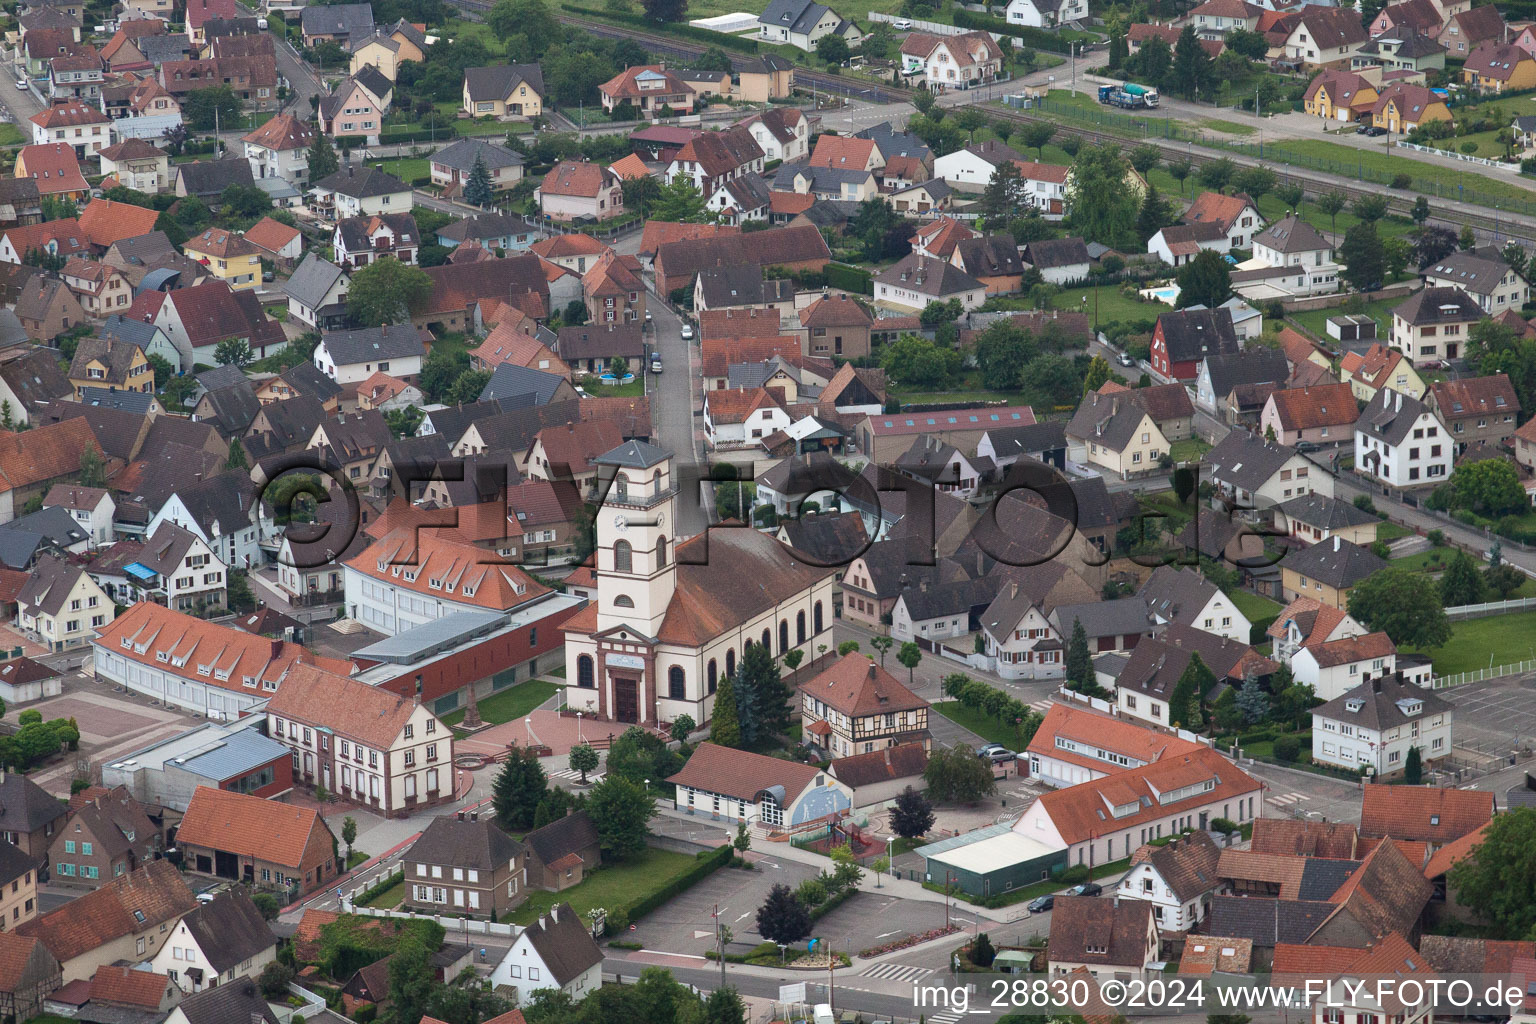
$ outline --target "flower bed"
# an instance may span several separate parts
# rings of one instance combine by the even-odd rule
[[[862,950],[857,954],[861,959],[882,955],[945,936],[963,930],[959,924],[951,924],[945,927],[933,929],[922,933],[912,935],[877,946]]]

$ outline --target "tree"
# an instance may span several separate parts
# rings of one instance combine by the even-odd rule
[[[1179,184],[1182,197],[1184,183],[1194,171],[1193,163],[1187,158],[1180,158],[1166,164],[1166,170]]]
[[[241,109],[240,102],[229,85],[221,85],[189,91],[181,100],[181,112],[184,120],[193,131],[208,133],[214,131],[216,126],[221,130],[239,126]]]
[[[227,451],[225,469],[245,469],[250,466],[244,449],[238,438],[231,438]]]
[[[930,798],[942,802],[973,802],[995,792],[995,780],[990,766],[967,746],[958,743],[950,747],[936,746],[931,754],[923,775]]]
[[[317,182],[337,172],[340,164],[330,138],[325,133],[317,131],[308,151],[307,171],[309,180]]]
[[[771,739],[788,727],[790,691],[781,678],[779,667],[766,645],[754,643],[744,649],[736,673],[736,703],[743,745],[750,747]]]
[[[1451,628],[1433,580],[1422,574],[1392,567],[1380,570],[1355,585],[1349,592],[1348,613],[1372,631],[1384,631],[1398,647],[1408,646],[1423,649],[1441,647],[1451,638]]]
[[[1448,227],[1424,225],[1412,233],[1412,258],[1417,265],[1422,267],[1445,258],[1458,250],[1457,233]]]
[[[986,218],[988,224],[1004,224],[1015,210],[1025,201],[1026,185],[1015,162],[1010,160],[1003,160],[998,164],[982,194],[979,206],[980,213]],[[878,202],[889,209],[889,205],[878,199],[874,199],[869,202]]]
[[[599,756],[596,750],[588,744],[582,743],[572,747],[569,754],[568,762],[570,770],[580,772],[582,786],[586,784],[588,773],[596,770],[599,764]]]
[[[1497,595],[1500,600],[1507,600],[1523,585],[1527,578],[1520,570],[1506,562],[1488,567],[1482,575],[1484,586]]]
[[[1499,933],[1529,938],[1536,927],[1536,902],[1530,899],[1531,880],[1536,879],[1536,807],[1516,807],[1495,816],[1486,827],[1474,855],[1461,858],[1452,865],[1447,875],[1447,887],[1455,893],[1457,901],[1475,911],[1481,919],[1493,925]]]
[[[505,42],[518,35],[536,48],[533,56],[542,55],[544,49],[564,37],[565,31],[542,0],[497,0],[485,16],[486,23],[498,40]]]
[[[1211,249],[1202,249],[1193,259],[1180,268],[1176,278],[1179,289],[1177,307],[1181,309],[1198,303],[1213,309],[1219,306],[1231,296],[1231,275],[1230,266],[1221,253]]]
[[[253,356],[248,342],[242,338],[228,338],[218,343],[215,349],[214,356],[215,362],[219,365],[228,365],[243,369],[253,361]]]
[[[508,831],[523,832],[532,827],[537,807],[547,788],[547,778],[532,747],[513,747],[493,783],[492,790],[493,807],[499,824]]]
[[[1065,198],[1071,226],[1079,234],[1118,248],[1125,248],[1137,242],[1136,223],[1141,201],[1139,190],[1127,187],[1127,179],[1131,172],[1130,165],[1117,145],[1082,146],[1076,155]]]
[[[840,65],[851,57],[851,49],[846,41],[841,36],[834,34],[827,34],[817,41],[815,48],[818,59],[829,65]]]
[[[1317,197],[1316,203],[1320,211],[1330,216],[1331,232],[1337,234],[1336,220],[1338,213],[1342,211],[1348,203],[1348,197],[1340,191],[1334,190]]]
[[[430,298],[433,287],[432,278],[421,268],[405,264],[390,256],[384,256],[352,273],[348,297],[348,311],[353,322],[363,327],[403,324],[414,314],[422,310]]]
[[[1161,163],[1162,153],[1158,146],[1148,143],[1136,146],[1130,153],[1128,159],[1132,167],[1140,174],[1144,176]]]
[[[798,943],[810,934],[812,923],[808,907],[798,899],[787,885],[775,884],[756,913],[757,931],[768,941],[786,944]]]
[[[347,848],[347,860],[350,864],[353,848],[358,832],[358,826],[356,821],[352,816],[348,815],[343,818],[341,837]]]
[[[1484,587],[1483,581],[1474,562],[1465,552],[1457,550],[1452,556],[1439,582],[1438,593],[1442,606],[1449,607],[1478,603],[1482,599]]]
[[[898,835],[904,838],[913,839],[927,834],[934,824],[935,817],[931,803],[925,795],[909,785],[896,797],[890,818],[890,827]]]
[[[637,726],[630,726],[610,746],[607,759],[607,776],[618,776],[638,785],[648,780],[655,781],[669,777],[682,767],[682,758],[679,752],[672,750],[663,738]]]
[[[1448,483],[1451,494],[1451,507],[1469,509],[1481,515],[1494,518],[1520,512],[1528,503],[1514,463],[1499,459],[1485,459],[1460,465],[1453,472]]]
[[[1269,713],[1270,707],[1269,694],[1255,676],[1245,680],[1235,699],[1237,705],[1246,721],[1251,725],[1264,720]]]
[[[645,852],[650,819],[655,813],[654,797],[641,785],[622,776],[610,773],[593,787],[587,796],[586,807],[595,824],[603,854],[622,861]]]
[[[692,717],[684,713],[673,719],[669,732],[672,739],[680,743],[686,743],[688,738],[697,728],[697,724]]]
[[[406,932],[395,946],[389,960],[388,971],[388,995],[391,1006],[392,1019],[397,1022],[417,1021],[424,1015],[436,985],[434,971],[431,961],[431,954],[416,932]]]
[[[1192,653],[1189,661],[1181,675],[1169,700],[1168,714],[1170,723],[1197,732],[1203,723],[1201,711],[1201,704],[1206,693],[1215,681],[1215,677],[1198,653]]]
[[[490,370],[465,370],[456,378],[444,397],[446,403],[455,405],[476,403],[493,375]]]
[[[105,487],[105,463],[101,452],[97,445],[94,441],[88,441],[80,456],[80,485],[87,487]]]
[[[881,667],[884,667],[886,654],[894,644],[894,639],[887,636],[878,636],[870,639],[870,646],[879,654],[880,658]]]
[[[970,946],[969,959],[976,966],[985,968],[992,966],[996,956],[996,952],[987,933],[980,933]]]
[[[913,674],[916,667],[922,660],[922,649],[914,642],[905,642],[900,647],[897,654],[898,663],[909,669],[909,685],[913,684]]]
[[[742,741],[735,697],[734,685],[731,676],[723,676],[719,681],[712,712],[710,741],[720,746],[735,748],[741,747]]]
[[[734,987],[727,986],[713,991],[705,998],[700,1024],[746,1024],[747,1015],[744,1003]],[[647,0],[647,2],[657,2],[657,0]]]
[[[1065,666],[1065,675],[1068,681],[1076,686],[1095,681],[1087,635],[1084,627],[1080,620],[1075,617],[1069,642]]]
[[[1224,191],[1237,172],[1237,167],[1230,159],[1223,157],[1216,160],[1208,162],[1199,169],[1198,176],[1200,183],[1209,189],[1219,192]]]
[[[1411,218],[1416,225],[1421,228],[1425,225],[1430,215],[1430,206],[1426,196],[1417,196],[1411,212]]]
[[[271,1000],[286,1000],[289,995],[288,986],[296,976],[294,968],[277,960],[272,960],[264,967],[259,977],[258,983],[263,996]]]
[[[1019,139],[1024,148],[1035,148],[1037,155],[1037,161],[1043,159],[1043,147],[1051,141],[1056,134],[1057,126],[1047,122],[1030,122],[1019,131]]]
[[[1163,201],[1155,185],[1149,183],[1139,208],[1136,226],[1137,233],[1143,239],[1149,239],[1159,231],[1170,224],[1173,218],[1167,203]]]
[[[1083,394],[1096,391],[1111,379],[1112,371],[1108,362],[1103,356],[1096,355],[1092,359],[1084,375],[1083,384]]]
[[[850,640],[839,643],[836,649],[837,653],[840,657],[860,650],[859,642],[855,640]]]
[[[1338,251],[1338,257],[1344,265],[1341,277],[1357,290],[1366,291],[1379,287],[1385,276],[1386,264],[1385,250],[1373,222],[1362,221],[1349,229]]]
[[[1288,212],[1299,212],[1304,198],[1304,188],[1300,185],[1292,184],[1278,185],[1274,190],[1275,195],[1283,202]]]
[[[738,823],[737,833],[732,842],[733,848],[738,855],[743,855],[750,849],[751,843],[751,836],[745,821]]]
[[[1475,248],[1477,244],[1477,238],[1475,230],[1469,225],[1463,225],[1458,236],[1458,243],[1460,248],[1464,250],[1469,250]]]
[[[1187,98],[1197,98],[1201,88],[1208,87],[1212,78],[1212,62],[1192,24],[1187,24],[1181,33],[1174,47],[1172,73],[1174,91]]]
[[[1412,245],[1406,239],[1399,237],[1385,238],[1382,243],[1385,268],[1387,276],[1392,279],[1396,279],[1405,273],[1409,262],[1412,257]]]
[[[902,334],[893,342],[884,345],[881,354],[881,365],[887,372],[891,381],[898,382],[905,387],[938,390],[946,389],[961,369],[962,357],[954,349],[936,344],[915,334]]]
[[[1233,178],[1233,186],[1236,193],[1246,194],[1256,202],[1264,195],[1274,190],[1276,183],[1276,174],[1267,167],[1247,167],[1238,172]]]
[[[463,190],[464,199],[467,203],[480,207],[488,207],[494,202],[494,193],[490,174],[482,156],[477,156]]]
[[[1405,759],[1404,770],[1404,782],[1409,785],[1420,785],[1423,777],[1423,768],[1422,755],[1418,746],[1414,745],[1410,747]]]
[[[1241,29],[1237,29],[1227,34],[1224,47],[1250,60],[1261,60],[1266,57],[1268,50],[1268,44],[1263,35],[1257,32]]]
[[[1384,218],[1388,211],[1388,202],[1385,196],[1374,194],[1360,196],[1354,202],[1351,208],[1352,212],[1362,221],[1374,224]]]

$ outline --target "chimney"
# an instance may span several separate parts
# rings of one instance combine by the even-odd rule
[[[1334,541],[1333,550],[1337,553],[1340,549],[1341,540],[1338,535],[1334,535],[1333,540]]]
[[[478,810],[471,810],[470,813],[470,818],[471,822],[478,822]]]
[[[872,661],[869,663],[867,676],[871,679],[876,678],[877,665]]]
[[[1018,593],[1018,585],[1016,581],[1010,582],[1010,598],[1016,598]]]
[[[461,810],[456,812],[457,820],[461,822],[465,821],[465,812]]]
[[[1377,676],[1371,680],[1372,690],[1375,693],[1381,693],[1381,677]]]

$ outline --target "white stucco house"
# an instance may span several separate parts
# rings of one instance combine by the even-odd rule
[[[1155,921],[1160,932],[1187,932],[1203,921],[1209,910],[1211,897],[1226,888],[1215,871],[1221,853],[1206,831],[1197,831],[1161,846],[1146,845],[1136,850],[1131,859],[1132,865],[1115,888],[1114,895],[1122,899],[1140,900],[1152,904]]]
[[[1088,6],[1085,0],[1010,0],[1007,9],[1006,20],[1012,24],[1038,28],[1052,28],[1076,21],[1085,20],[1088,16]]]
[[[1447,757],[1452,749],[1453,706],[1434,693],[1390,675],[1375,677],[1312,710],[1314,760],[1353,771],[1368,764],[1375,775],[1391,775],[1404,770],[1410,748],[1417,747],[1424,763]]]
[[[1357,472],[1391,486],[1413,488],[1442,483],[1450,476],[1457,447],[1434,413],[1423,402],[1387,387],[1380,388],[1355,424],[1355,465]]]

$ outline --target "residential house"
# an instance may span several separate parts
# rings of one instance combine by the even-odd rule
[[[703,414],[706,438],[714,449],[757,443],[777,431],[787,429],[793,421],[772,394],[762,387],[706,391]]]
[[[280,178],[302,191],[308,184],[308,151],[315,138],[313,126],[289,113],[281,113],[243,137],[244,154],[250,165],[253,178],[259,180],[271,177]]]
[[[224,985],[189,996],[172,1010],[165,1024],[221,1024],[228,1021],[248,1021],[252,1024],[282,1024],[272,1008],[254,984]]]
[[[1508,375],[1500,373],[1487,376],[1461,378],[1436,382],[1430,385],[1425,403],[1438,417],[1456,447],[1457,454],[1465,452],[1469,446],[1484,443],[1508,447],[1514,438],[1520,405]]]
[[[536,64],[510,64],[464,69],[462,110],[472,117],[514,118],[529,119],[542,115],[545,89],[541,67]]]
[[[875,277],[875,305],[905,313],[920,313],[930,302],[957,299],[966,310],[974,309],[985,303],[987,286],[952,264],[916,254],[910,254]]]
[[[178,197],[194,196],[205,201],[215,201],[230,185],[255,186],[249,162],[239,156],[222,159],[189,162],[175,165],[174,190]]]
[[[1155,374],[1165,380],[1191,381],[1198,379],[1200,364],[1207,356],[1234,353],[1239,349],[1230,311],[1224,307],[1213,310],[1185,310],[1160,315],[1156,322],[1150,347],[1150,363]]]
[[[1083,280],[1088,276],[1090,261],[1085,242],[1080,237],[1043,240],[1027,243],[1022,250],[1023,262],[1040,273],[1041,277],[1050,284],[1069,285]]]
[[[746,128],[734,127],[717,132],[703,132],[690,140],[676,153],[665,174],[665,180],[671,181],[680,175],[690,180],[703,196],[710,196],[723,184],[749,174],[761,174],[765,160],[764,152]]]
[[[1340,379],[1348,385],[1359,402],[1369,402],[1381,388],[1387,387],[1415,398],[1423,398],[1427,386],[1409,360],[1398,350],[1384,346],[1378,341],[1364,351],[1348,351],[1341,357],[1339,365]]]
[[[1303,596],[1309,596],[1330,607],[1338,609],[1348,608],[1348,591],[1360,581],[1387,566],[1386,562],[1371,552],[1339,537],[1332,537],[1327,541],[1289,552],[1279,563],[1282,573],[1282,592],[1288,602]]]
[[[407,265],[415,265],[421,241],[414,216],[406,212],[342,218],[337,222],[332,241],[336,263],[343,268],[355,269],[385,257],[392,257]]]
[[[46,253],[51,256],[85,256],[90,254],[89,238],[76,218],[64,218],[54,221],[9,227],[0,232],[0,262],[21,265],[31,252]]]
[[[31,633],[52,653],[63,652],[91,642],[94,631],[110,624],[114,618],[112,602],[98,584],[80,567],[53,557],[44,557],[33,566],[26,583],[17,594],[18,626]]]
[[[351,54],[349,69],[354,75],[364,67],[372,66],[391,82],[397,80],[400,64],[424,61],[429,44],[421,27],[402,18],[392,25],[376,26],[373,33],[365,39],[349,38]]]
[[[220,986],[231,986],[238,979],[257,979],[267,965],[276,959],[278,943],[270,927],[248,894],[238,891],[218,894],[182,918],[151,962],[153,970],[168,977],[187,995]]]
[[[427,352],[420,332],[409,324],[335,331],[324,334],[314,353],[314,363],[323,374],[344,387],[365,380],[376,372],[384,372],[399,379],[414,381],[419,375]]]
[[[1407,133],[1424,124],[1434,121],[1452,121],[1452,113],[1441,96],[1422,85],[1396,83],[1383,88],[1372,110],[1372,124],[1394,133]]]
[[[40,196],[63,200],[83,201],[89,193],[89,186],[85,183],[78,156],[72,148],[63,142],[26,145],[18,152],[13,177],[33,179]]]
[[[807,52],[814,51],[819,40],[828,35],[835,35],[843,39],[850,47],[857,46],[863,38],[857,25],[841,16],[835,11],[812,0],[771,0],[759,17],[758,37],[765,41],[788,44]]]
[[[1488,314],[1474,298],[1458,286],[1435,286],[1422,289],[1414,293],[1393,309],[1392,345],[1401,351],[1417,366],[1458,358],[1468,341],[1471,327]]]
[[[1290,372],[1288,362],[1282,352],[1263,346],[1252,346],[1233,353],[1209,356],[1201,363],[1196,382],[1196,406],[1223,421],[1230,422],[1235,414],[1232,404],[1234,391],[1240,388],[1265,387],[1271,391],[1285,382]]]
[[[1447,56],[1452,59],[1469,60],[1480,45],[1501,42],[1506,36],[1507,30],[1503,16],[1496,7],[1491,10],[1483,10],[1479,7],[1470,7],[1454,13],[1447,13],[1436,40],[1447,52]]]
[[[626,323],[643,323],[646,318],[646,288],[640,273],[638,261],[633,257],[610,251],[600,256],[593,265],[582,277],[582,290],[590,321],[599,324]]]
[[[527,899],[529,885],[524,844],[512,838],[496,823],[494,815],[460,811],[457,815],[433,817],[413,844],[404,867],[408,892],[401,905],[425,913],[453,912],[470,917],[503,917]]]
[[[1399,674],[1374,674],[1353,688],[1312,710],[1314,736],[1318,737],[1319,749],[1313,756],[1320,761],[1355,772],[1364,763],[1377,777],[1391,777],[1404,770],[1410,749],[1417,749],[1423,762],[1431,764],[1448,756],[1452,749],[1454,706],[1423,688],[1403,681]]]
[[[216,353],[220,342],[230,339],[245,340],[252,358],[260,359],[286,346],[287,339],[279,323],[268,318],[253,289],[233,290],[227,282],[211,280],[169,292],[140,292],[124,317],[153,323],[163,330],[180,355],[182,370],[189,370],[199,362],[214,366],[219,363]]]
[[[560,329],[555,348],[560,357],[574,373],[600,374],[617,360],[623,359],[630,367],[639,368],[644,361],[646,350],[641,321],[628,321],[621,323],[564,327]]]
[[[1385,633],[1376,632],[1305,645],[1296,650],[1289,661],[1295,680],[1311,687],[1320,699],[1331,701],[1355,689],[1362,683],[1392,675],[1396,670],[1396,647]]]
[[[1422,33],[1409,28],[1391,30],[1362,45],[1351,63],[1355,68],[1367,74],[1378,68],[1385,74],[1399,73],[1395,77],[1422,84],[1427,80],[1429,71],[1444,71],[1446,48],[1430,33]]]
[[[1309,68],[1347,65],[1354,54],[1369,38],[1366,29],[1357,16],[1338,8],[1307,5],[1283,45],[1285,56]]]
[[[70,97],[54,97],[47,108],[30,117],[32,141],[36,145],[57,143],[73,150],[75,156],[80,159],[95,155],[111,144],[111,119],[99,109],[79,99]]]
[[[1143,979],[1155,976],[1153,965],[1160,947],[1159,929],[1155,920],[1153,903],[1116,897],[1098,899],[1082,896],[1058,897],[1052,919],[1052,941],[1049,951],[1048,972],[1053,976],[1064,976],[1083,969],[1094,979]]]
[[[161,855],[162,837],[140,804],[122,786],[108,790],[97,789],[95,794],[72,807],[72,814],[51,843],[49,858],[54,883],[65,887],[80,886],[93,889],[130,873]]]
[[[1065,788],[1197,750],[1197,745],[1172,735],[1068,704],[1057,703],[1050,706],[1026,750],[1029,776],[1052,788]]]
[[[200,785],[192,796],[177,832],[176,841],[186,868],[193,873],[229,879],[264,889],[274,889],[297,896],[328,885],[336,876],[335,838],[317,810],[268,800],[255,796]]]
[[[116,267],[79,258],[72,258],[61,271],[63,281],[92,318],[103,318],[114,312],[123,312],[130,303],[132,289],[126,277]]]
[[[15,846],[42,870],[46,870],[48,853],[54,837],[63,826],[67,810],[66,805],[44,790],[31,777],[15,772],[8,772],[0,776],[0,836],[8,845]]]
[[[624,214],[622,182],[614,172],[598,164],[562,160],[546,175],[536,193],[542,213],[549,219],[564,222],[585,218],[597,221],[609,219]]]
[[[350,165],[311,185],[312,205],[329,221],[350,217],[408,211],[412,205],[410,186],[379,169]]]
[[[1510,266],[1499,250],[1491,245],[1474,249],[1457,251],[1424,267],[1420,272],[1427,287],[1460,289],[1473,298],[1487,315],[1496,317],[1511,309],[1517,309],[1530,300],[1530,287],[1522,272]]]
[[[44,344],[52,343],[55,338],[86,321],[88,314],[66,282],[60,279],[53,279],[37,276],[27,282],[17,300],[15,312],[28,337]]]
[[[1180,569],[1165,565],[1156,569],[1138,592],[1153,623],[1176,623],[1246,644],[1252,625],[1231,598],[1193,569]]]
[[[1374,514],[1358,508],[1352,503],[1319,494],[1308,494],[1295,497],[1274,507],[1274,524],[1276,529],[1307,544],[1319,544],[1336,536],[1362,548],[1368,548],[1377,538],[1377,530],[1381,520]]]
[[[587,926],[568,903],[557,903],[521,932],[491,975],[492,985],[515,990],[519,1003],[525,1003],[533,992],[545,989],[557,989],[576,1003],[601,986],[603,955]]]
[[[1142,405],[1123,395],[1090,392],[1082,401],[1066,429],[1069,460],[1098,466],[1127,478],[1158,471],[1160,455],[1168,451],[1170,443]]]
[[[1272,640],[1272,652],[1278,661],[1288,664],[1301,649],[1339,640],[1363,636],[1368,631],[1343,610],[1308,596],[1298,596],[1289,603],[1268,627],[1266,634]]]
[[[1199,36],[1204,39],[1222,39],[1233,30],[1256,31],[1262,8],[1249,4],[1244,0],[1207,0],[1188,13],[1189,22],[1194,25]]]
[[[524,839],[527,882],[529,888],[558,892],[580,883],[587,872],[598,867],[601,860],[600,839],[595,825],[586,809],[576,809],[527,834]]]
[[[211,228],[183,243],[183,249],[188,255],[207,266],[215,278],[226,283],[233,290],[255,290],[262,282],[261,251],[241,235],[219,228]]]
[[[903,71],[910,75],[920,70],[923,82],[932,92],[941,89],[969,89],[988,84],[1003,77],[1003,48],[992,35],[978,30],[955,35],[935,36],[919,32],[909,32],[900,49]]]
[[[837,356],[847,359],[857,359],[868,355],[871,350],[870,336],[873,319],[861,303],[844,294],[828,295],[815,300],[801,310],[799,316],[801,327],[805,334],[805,354],[817,357]]]
[[[1311,80],[1303,97],[1305,112],[1326,120],[1334,120],[1347,123],[1361,121],[1370,122],[1373,109],[1380,96],[1378,86],[1356,71],[1340,69],[1328,69],[1320,72]]]
[[[1225,888],[1216,871],[1220,851],[1207,832],[1201,831],[1170,840],[1166,845],[1144,845],[1132,854],[1130,868],[1116,885],[1116,896],[1122,900],[1140,900],[1151,904],[1155,923],[1160,932],[1188,933],[1201,923],[1209,913],[1211,897]]]
[[[107,591],[115,602],[127,605],[146,599],[181,611],[198,614],[228,606],[226,566],[207,543],[195,534],[168,521],[157,523],[144,541],[123,540],[113,545],[89,566],[92,575]]]
[[[808,225],[785,227],[745,234],[725,232],[658,243],[654,260],[655,288],[661,294],[669,294],[678,288],[693,288],[697,273],[713,267],[755,265],[780,267],[789,272],[801,270],[821,271],[831,259],[831,253],[819,229]]]
[[[487,259],[494,257],[499,249],[507,253],[528,251],[539,238],[539,231],[534,225],[514,214],[493,211],[475,214],[453,222],[438,230],[437,242],[451,249],[469,242],[485,251]],[[455,262],[455,257],[450,255],[450,262]]]
[[[1187,224],[1217,224],[1229,248],[1248,248],[1253,238],[1264,229],[1264,220],[1254,200],[1245,194],[1226,195],[1222,193],[1206,191],[1197,196],[1183,216]],[[1226,0],[1213,0],[1218,3]]]
[[[165,937],[159,927],[172,925],[197,905],[179,873],[168,861],[154,861],[17,928],[18,934],[39,940],[61,967],[65,982],[91,978],[100,967],[122,960],[135,962],[152,957]]]
[[[791,163],[809,155],[809,120],[798,108],[776,107],[753,115],[737,124],[750,133],[762,151],[764,160]]]
[[[171,185],[169,156],[167,152],[141,138],[129,138],[102,149],[99,154],[103,174],[114,178],[125,187],[150,194],[156,194]]]
[[[90,539],[93,546],[113,539],[113,519],[116,506],[111,494],[107,489],[68,484],[59,484],[52,487],[43,500],[43,509],[57,507],[65,509],[76,524]]]
[[[1390,837],[1411,842],[1422,842],[1439,849],[1480,830],[1490,822],[1496,810],[1496,799],[1487,791],[1421,786],[1402,787],[1372,783],[1363,785],[1359,831],[1362,837],[1381,838]]]
[[[1338,383],[1317,386],[1276,390],[1270,396],[1260,416],[1260,428],[1267,439],[1273,432],[1276,443],[1287,447],[1302,442],[1332,444],[1348,438],[1359,413],[1351,384]]]
[[[1288,215],[1252,237],[1253,258],[1273,267],[1300,267],[1318,271],[1333,264],[1333,246],[1315,228],[1295,215]]]
[[[1010,0],[1007,8],[1006,19],[1009,23],[1038,28],[1054,28],[1071,23],[1085,21],[1088,17],[1088,4],[1083,0]]]
[[[521,154],[502,146],[477,138],[463,138],[433,153],[430,159],[431,182],[442,187],[451,195],[460,196],[477,164],[483,166],[489,177],[493,192],[501,192],[510,189],[522,179],[524,160]]]
[[[325,8],[305,8],[302,12],[302,26],[303,42],[306,47],[312,47],[320,42],[329,41],[336,42],[346,49],[352,41],[364,41],[373,34],[374,24],[372,7],[370,3],[333,4]]]
[[[1368,29],[1373,38],[1392,31],[1408,30],[1434,35],[1438,32],[1442,23],[1442,16],[1435,3],[1430,0],[1400,0],[1384,7],[1371,22]]]
[[[993,660],[997,674],[1006,679],[1060,678],[1065,672],[1065,651],[1073,626],[1067,625],[1065,634],[1050,619],[1059,606],[1081,604],[1092,595],[1092,590],[1078,573],[1052,561],[1040,566],[1025,578],[992,582],[986,608],[979,617],[987,657]]]
[[[950,260],[986,286],[989,294],[1005,294],[1019,291],[1022,287],[1023,265],[1019,248],[1010,234],[1003,234],[967,239],[956,246]],[[1040,270],[1043,276],[1053,270]],[[1054,272],[1062,272],[1062,268],[1054,268]]]
[[[138,392],[153,393],[155,389],[154,372],[142,348],[133,342],[120,339],[82,338],[77,342],[76,351],[68,372],[68,376],[77,402],[84,388],[97,387]]]
[[[269,259],[285,269],[291,269],[304,254],[303,237],[299,229],[265,216],[245,232],[244,239],[258,248],[263,259]]]
[[[1440,484],[1449,477],[1456,453],[1457,439],[1445,431],[1441,422],[1424,402],[1383,387],[1360,415],[1354,429],[1355,471],[1381,483],[1404,489]]]
[[[627,106],[636,109],[644,116],[659,117],[665,108],[676,114],[687,114],[692,112],[696,94],[690,86],[675,74],[657,65],[639,65],[630,67],[598,87],[604,110],[611,113],[616,107]]]
[[[516,402],[521,405],[527,405],[530,396],[535,407],[579,397],[570,383],[561,374],[503,362],[492,373],[492,377],[480,394],[480,401]],[[482,454],[485,448],[479,448],[466,454]]]
[[[288,297],[288,310],[291,316],[317,330],[323,331],[344,326],[346,322],[346,302],[349,280],[341,268],[312,253],[307,253],[288,280],[283,283],[283,291]]]

